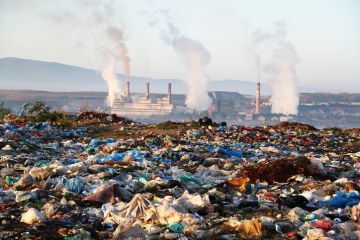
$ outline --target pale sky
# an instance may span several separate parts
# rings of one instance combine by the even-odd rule
[[[56,62],[96,69],[101,69],[103,53],[111,46],[104,35],[104,25],[96,23],[93,16],[100,8],[105,17],[103,21],[121,28],[124,33],[131,60],[131,74],[135,76],[145,76],[155,78],[175,78],[182,79],[186,74],[186,69],[178,55],[161,39],[161,33],[164,26],[162,18],[155,12],[166,11],[183,34],[202,43],[211,55],[211,61],[205,69],[212,80],[232,79],[237,80],[256,81],[256,71],[250,35],[256,30],[273,31],[275,22],[285,22],[287,31],[287,38],[295,47],[301,61],[296,67],[298,85],[305,87],[323,88],[337,90],[356,90],[360,93],[360,0],[183,0],[129,0],[113,1],[111,9],[104,10],[103,6],[110,1],[90,0],[0,0],[0,57],[15,57]],[[120,64],[117,71],[122,72]],[[262,79],[265,83],[268,79]],[[154,22],[158,23],[150,26]]]

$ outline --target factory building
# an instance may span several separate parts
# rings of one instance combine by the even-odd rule
[[[212,100],[212,105],[210,109],[210,114],[222,115],[226,116],[237,115],[238,112],[245,111],[249,107],[247,106],[251,103],[250,101],[246,96],[242,95],[237,92],[228,92],[216,91],[212,91],[208,93],[210,94],[209,95]]]
[[[168,84],[168,94],[163,97],[155,99],[150,95],[150,85],[148,82],[146,85],[145,94],[139,97],[138,101],[134,102],[132,101],[130,93],[130,85],[127,80],[126,85],[125,97],[119,98],[121,99],[116,99],[111,109],[111,113],[119,116],[132,117],[137,117],[160,116],[167,115],[173,112],[172,96],[171,89],[171,83]]]
[[[214,113],[221,114],[230,115],[234,113],[234,101],[233,96],[230,95],[233,93],[217,92],[213,91],[215,92],[210,92],[209,95],[211,97],[213,104],[212,102],[211,112]]]

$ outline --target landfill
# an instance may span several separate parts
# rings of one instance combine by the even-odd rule
[[[0,123],[0,239],[64,239],[68,240],[91,239],[303,239],[309,240],[344,239],[360,239],[360,129],[316,128],[305,124],[286,122],[271,126],[248,127],[214,122],[207,116],[196,121],[144,124],[103,113],[85,112],[71,117],[71,124],[63,125],[52,122],[37,122],[29,116],[7,115]]]

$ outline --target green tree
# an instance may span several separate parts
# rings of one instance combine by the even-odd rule
[[[23,108],[25,113],[36,115],[43,114],[47,114],[51,111],[52,107],[49,105],[45,105],[47,104],[43,101],[39,101],[39,100],[32,103],[29,103],[25,104]]]

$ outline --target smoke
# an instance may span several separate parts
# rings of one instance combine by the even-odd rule
[[[208,110],[211,103],[211,99],[208,95],[208,88],[209,78],[205,71],[205,67],[210,61],[210,54],[202,44],[198,41],[189,38],[181,34],[179,30],[169,21],[167,21],[168,33],[163,36],[164,41],[173,47],[176,53],[183,59],[186,64],[187,68],[187,74],[185,78],[185,82],[187,86],[186,104],[188,108],[198,111],[203,111]]]
[[[128,50],[125,44],[123,32],[118,27],[110,26],[106,30],[106,34],[113,44],[112,52],[107,58],[106,64],[105,64],[101,75],[104,80],[107,84],[108,90],[108,94],[107,103],[112,107],[114,102],[116,98],[120,98],[123,94],[121,86],[121,82],[117,79],[116,74],[116,63],[121,60],[123,69],[127,81],[129,80],[130,70],[130,58],[128,54]]]
[[[295,66],[299,63],[299,59],[295,51],[295,48],[289,42],[279,39],[279,48],[275,49],[273,55],[274,62],[273,60],[272,66],[276,76],[272,84],[272,95],[270,99],[270,102],[272,106],[272,113],[278,113],[288,115],[295,115],[298,113],[299,97],[297,92],[296,83],[296,79]]]
[[[260,83],[261,79],[261,60],[260,55],[255,52],[255,58],[254,56],[255,60],[257,73],[257,82]]]
[[[273,50],[271,63],[267,67],[269,73],[273,74],[273,78],[270,82],[272,93],[270,100],[272,114],[296,115],[298,113],[299,97],[297,91],[296,82],[297,80],[295,68],[299,62],[299,58],[294,47],[286,38],[286,33],[284,24],[277,24],[278,29],[275,33],[256,31],[253,35],[253,41],[255,48],[261,43],[267,41],[273,41],[277,45]],[[260,62],[261,56],[256,52],[257,56],[258,76],[260,76]]]
[[[114,55],[110,54],[109,55],[106,60],[105,66],[102,70],[101,75],[107,85],[108,91],[107,104],[112,107],[115,99],[120,97],[122,93],[121,85],[119,80],[117,79],[116,72],[116,59]]]
[[[124,40],[123,33],[119,28],[113,26],[109,26],[106,31],[109,38],[113,41],[115,48],[115,54],[117,58],[121,59],[123,65],[123,69],[124,73],[128,79],[130,72],[130,58],[128,54],[128,50],[125,44]]]
[[[91,34],[85,41],[89,42],[93,40],[95,51],[101,53],[103,61],[101,72],[101,76],[106,83],[108,90],[107,104],[111,107],[116,98],[120,98],[122,94],[121,82],[116,76],[116,67],[119,62],[122,62],[123,71],[128,81],[130,73],[130,59],[124,39],[123,31],[114,22],[115,12],[114,1],[83,0],[71,1],[75,9],[81,9],[79,12],[64,8],[60,5],[56,12],[45,12],[43,16],[56,24],[69,24],[73,27],[81,29],[85,29]],[[101,41],[97,41],[97,37],[101,38],[105,37],[107,41],[105,46]],[[84,45],[83,42],[77,42],[76,44]]]

